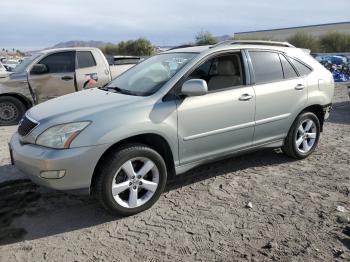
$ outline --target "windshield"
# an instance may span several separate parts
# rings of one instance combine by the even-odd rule
[[[152,57],[138,64],[113,80],[105,87],[109,89],[114,89],[118,92],[127,94],[145,96],[150,95],[156,92],[180,70],[184,66],[197,55],[194,53],[169,53],[167,54],[160,54]]]
[[[14,71],[16,73],[21,73],[25,72],[26,69],[32,62],[34,60],[38,57],[39,57],[40,54],[36,54],[31,56],[27,58],[26,58],[19,64],[17,66]]]

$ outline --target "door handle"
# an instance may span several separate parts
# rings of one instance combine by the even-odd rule
[[[61,79],[66,81],[73,80],[73,77],[69,76],[63,76]]]
[[[248,101],[252,99],[253,97],[253,95],[248,94],[244,94],[240,96],[239,99],[241,101]]]
[[[305,85],[301,84],[297,84],[297,87],[296,85],[295,90],[303,90],[305,87]]]

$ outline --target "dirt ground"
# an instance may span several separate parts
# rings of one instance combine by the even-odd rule
[[[127,218],[116,218],[109,215],[92,199],[80,196],[75,196],[40,188],[30,182],[15,168],[9,165],[7,142],[16,127],[0,127],[0,261],[150,261],[338,261],[350,261],[350,104],[345,87],[337,86],[334,101],[334,108],[329,121],[325,124],[318,148],[307,160],[295,161],[274,150],[265,150],[204,166],[191,171],[168,184],[167,189],[155,206],[143,213]],[[346,212],[336,211],[337,206],[344,206]],[[252,202],[252,208],[245,207],[248,202]]]

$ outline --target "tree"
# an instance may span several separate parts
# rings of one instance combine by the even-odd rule
[[[145,56],[149,56],[154,54],[155,50],[153,46],[150,41],[145,38],[140,38],[136,40],[133,40],[123,41],[115,45],[108,45],[100,49],[106,54],[109,55],[126,55]]]
[[[195,37],[195,41],[197,45],[212,45],[218,43],[218,41],[210,32],[206,31],[200,31]]]
[[[320,45],[318,39],[309,34],[302,32],[297,32],[295,35],[291,36],[288,40],[288,42],[295,46],[299,48],[304,48],[309,49],[313,52],[319,52],[320,50]]]
[[[350,52],[350,34],[341,33],[333,31],[334,32],[329,32],[324,35],[320,37],[320,44],[323,52]]]
[[[21,52],[20,50],[16,50],[16,53],[21,56],[25,56],[25,53]]]

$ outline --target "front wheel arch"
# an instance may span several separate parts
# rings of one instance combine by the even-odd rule
[[[167,181],[167,167],[161,155],[153,149],[146,145],[135,143],[127,144],[115,149],[103,159],[100,172],[97,176],[94,195],[100,202],[104,208],[112,214],[127,216],[141,212],[151,207],[157,201],[164,189]],[[125,192],[130,194],[125,196]],[[126,168],[121,168],[126,165]]]
[[[102,155],[98,161],[95,168],[91,179],[90,190],[90,195],[93,195],[95,188],[97,178],[100,171],[101,165],[110,152],[112,152],[128,144],[132,144],[137,143],[146,145],[158,152],[164,160],[166,164],[168,176],[168,180],[175,176],[175,169],[174,158],[173,153],[169,144],[167,140],[163,137],[157,134],[151,133],[136,135],[122,140],[110,146]]]

